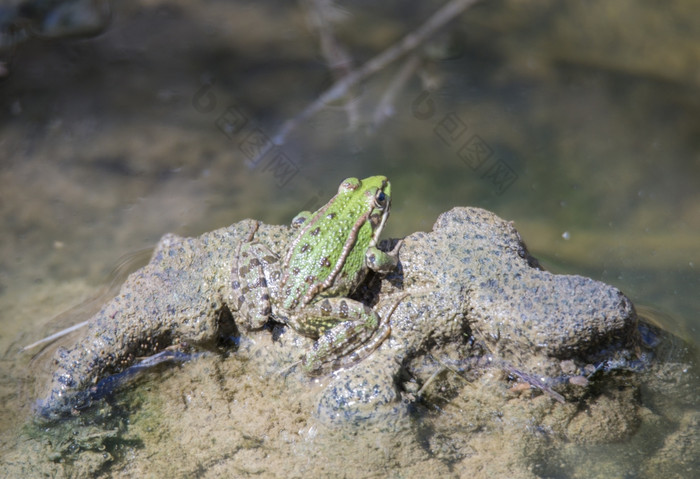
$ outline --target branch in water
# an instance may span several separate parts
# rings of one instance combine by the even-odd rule
[[[479,0],[452,0],[439,10],[415,31],[407,35],[400,41],[368,61],[358,69],[351,72],[335,83],[295,117],[288,120],[282,125],[272,139],[260,152],[254,163],[265,155],[274,147],[283,145],[287,137],[302,121],[306,120],[321,110],[324,106],[345,96],[350,89],[426,42],[445,25]]]

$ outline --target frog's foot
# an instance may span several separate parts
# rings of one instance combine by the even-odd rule
[[[400,239],[391,251],[387,253],[374,246],[369,247],[366,254],[365,259],[367,266],[372,270],[379,273],[388,273],[394,270],[398,264],[398,253],[403,243],[403,239]]]
[[[312,305],[311,317],[305,319],[304,325],[295,324],[295,329],[305,335],[312,336],[314,331],[324,331],[304,357],[302,363],[303,371],[310,375],[324,374],[339,368],[351,366],[370,355],[391,333],[389,320],[381,321],[379,315],[372,309],[360,302],[346,298],[327,298]]]

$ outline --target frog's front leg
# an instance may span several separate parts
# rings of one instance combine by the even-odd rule
[[[318,338],[311,349],[303,357],[303,370],[308,374],[317,374],[352,365],[370,355],[389,335],[391,331],[388,320],[383,322],[374,310],[360,302],[346,298],[324,298],[309,305],[300,312],[304,319],[288,318],[288,323],[301,334],[311,337]]]
[[[265,245],[255,242],[246,242],[241,244],[233,263],[231,275],[233,298],[233,302],[248,328],[259,329],[266,323],[272,312],[271,295],[270,291],[280,276],[278,262],[279,258]]]
[[[387,253],[374,246],[369,247],[365,255],[365,260],[368,267],[372,270],[379,273],[388,273],[394,270],[398,263],[398,253],[403,243],[403,239],[400,239],[391,251]]]

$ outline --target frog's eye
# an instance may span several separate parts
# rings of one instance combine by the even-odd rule
[[[386,207],[388,198],[386,194],[382,191],[379,191],[377,195],[375,197],[375,207],[378,208],[383,209]]]

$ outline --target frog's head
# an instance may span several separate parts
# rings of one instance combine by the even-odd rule
[[[390,213],[391,197],[391,186],[389,180],[384,176],[380,175],[366,178],[362,180],[355,178],[349,178],[343,181],[339,188],[339,193],[349,193],[358,198],[358,201],[362,203],[363,207],[365,220],[371,224],[372,230],[371,246],[375,246],[386,222]]]

